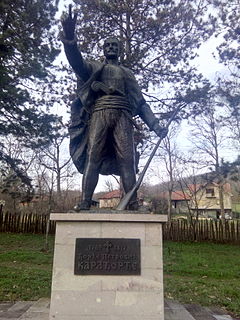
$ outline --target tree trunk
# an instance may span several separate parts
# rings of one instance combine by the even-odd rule
[[[172,190],[169,190],[168,193],[168,221],[172,220],[171,219],[172,213],[172,205],[171,201],[172,195]]]
[[[221,219],[224,220],[225,220],[225,216],[224,201],[224,195],[223,186],[221,182],[219,185],[219,199],[220,205]]]
[[[60,159],[60,149],[59,144],[56,148],[56,158],[57,162],[56,160],[57,172],[57,191],[58,199],[62,198],[61,197],[61,176]]]
[[[60,200],[61,194],[61,173],[59,170],[57,173],[57,178],[56,176],[57,182],[57,195]]]

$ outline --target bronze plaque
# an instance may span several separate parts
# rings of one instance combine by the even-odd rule
[[[140,275],[141,270],[140,257],[140,239],[105,238],[101,239],[97,238],[76,238],[75,259],[75,265],[74,274],[77,275]]]

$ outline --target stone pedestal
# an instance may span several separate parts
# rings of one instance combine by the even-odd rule
[[[112,213],[108,214],[72,213],[51,213],[51,220],[57,220],[56,233],[51,297],[50,320],[160,320],[164,320],[163,277],[162,254],[162,225],[167,219],[166,215]],[[80,238],[105,239],[120,239],[140,239],[140,275],[98,275],[75,275],[74,272],[76,239]]]

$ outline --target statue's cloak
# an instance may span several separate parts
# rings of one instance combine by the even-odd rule
[[[96,93],[90,88],[93,81],[99,80],[100,76],[105,64],[95,61],[88,63],[91,65],[92,73],[89,79],[85,82],[80,83],[78,91],[78,96],[71,105],[71,123],[69,127],[70,139],[70,154],[75,165],[80,173],[83,173],[85,167],[87,155],[87,151],[89,123],[96,98]],[[142,95],[141,91],[135,78],[130,70],[122,66],[119,67],[123,70],[127,97],[132,114],[134,116],[141,113],[141,106],[145,104],[145,101]],[[112,155],[103,160],[100,170],[100,174],[107,175],[113,174],[120,175],[116,160]]]

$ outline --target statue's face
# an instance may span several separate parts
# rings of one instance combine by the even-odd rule
[[[105,40],[103,50],[104,48],[104,54],[106,58],[108,58],[115,59],[119,57],[119,43],[117,39],[113,38],[110,38]]]

